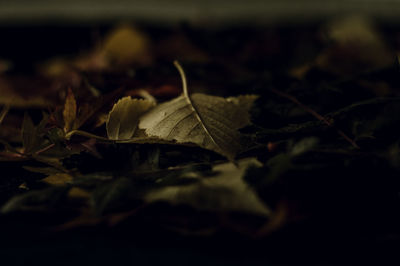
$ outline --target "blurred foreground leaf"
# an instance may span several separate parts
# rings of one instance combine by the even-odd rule
[[[215,172],[215,176],[209,177],[202,177],[197,183],[188,185],[166,187],[152,191],[145,196],[146,202],[165,201],[175,205],[189,205],[197,209],[211,211],[226,212],[237,211],[250,213],[263,216],[268,216],[271,212],[269,208],[259,199],[255,191],[245,182],[243,178],[247,168],[251,166],[256,167],[260,167],[261,163],[253,158],[249,158],[238,161],[238,165],[231,163],[220,164],[213,167],[213,171]]]

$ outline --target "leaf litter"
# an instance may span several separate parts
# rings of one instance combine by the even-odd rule
[[[199,236],[213,239],[225,234],[251,239],[258,238],[275,243],[295,243],[295,239],[309,238],[316,242],[342,243],[340,239],[350,238],[350,243],[360,243],[366,239],[372,243],[386,237],[398,238],[399,206],[399,147],[398,113],[400,109],[397,55],[399,48],[392,31],[374,27],[372,22],[357,18],[348,18],[317,27],[271,30],[250,28],[246,31],[202,30],[188,27],[179,31],[123,25],[103,34],[98,44],[75,57],[69,57],[57,54],[32,68],[24,80],[12,73],[13,64],[2,71],[0,81],[0,163],[1,171],[0,188],[1,218],[13,220],[0,230],[18,232],[24,222],[19,217],[35,217],[38,222],[29,226],[30,234],[56,229],[54,233],[91,227],[97,232],[115,226],[136,236],[161,232],[197,240]],[[177,76],[170,61],[173,57],[182,61],[189,78],[190,93],[183,68],[176,62],[183,86],[181,96]],[[35,86],[31,93],[20,89]],[[185,40],[181,46],[173,40]]]

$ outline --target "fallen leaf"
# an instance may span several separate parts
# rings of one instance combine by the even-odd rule
[[[150,44],[147,36],[143,33],[137,29],[128,25],[122,25],[114,30],[105,38],[103,47],[102,48],[100,54],[102,54],[112,62],[121,65],[136,63],[148,64],[151,60],[151,54],[149,50]]]
[[[89,199],[91,195],[88,191],[78,187],[72,187],[68,192],[68,198],[81,199]]]
[[[68,174],[64,173],[58,173],[49,176],[41,180],[41,181],[51,185],[58,186],[62,186],[66,184],[70,183],[73,181],[73,177]]]
[[[43,174],[48,176],[60,173],[60,170],[53,167],[39,167],[23,166],[24,169],[32,172],[37,173]]]
[[[395,55],[379,33],[375,28],[372,22],[363,17],[357,16],[351,16],[332,21],[328,26],[326,32],[329,42],[333,44],[317,57],[315,62],[318,67],[329,72],[341,75],[352,75],[365,71],[369,71],[387,66],[393,63]]]
[[[225,98],[197,93],[189,95],[187,91],[186,80],[182,68],[175,63],[181,74],[183,82],[184,95],[159,105],[154,108],[142,116],[139,123],[139,128],[145,130],[145,134],[151,137],[157,137],[164,140],[180,143],[193,143],[205,148],[216,152],[232,160],[242,148],[241,135],[237,130],[251,124],[250,119],[249,110],[255,99],[255,96],[232,98]]]
[[[133,184],[131,180],[127,178],[121,178],[114,180],[110,183],[104,184],[95,189],[91,195],[91,199],[90,202],[96,214],[102,214],[118,206],[119,206],[129,198],[129,193],[132,189]]]
[[[131,138],[134,134],[137,127],[139,121],[139,117],[152,108],[155,104],[154,102],[149,100],[143,99],[133,99],[130,97],[124,97],[117,102],[109,113],[106,123],[107,135],[109,139],[116,140],[126,140]]]
[[[22,127],[22,136],[24,151],[25,154],[31,154],[42,150],[51,145],[49,140],[45,139],[43,135],[44,135],[45,127],[48,120],[48,116],[44,115],[40,123],[36,127],[30,117],[27,113],[24,116]]]
[[[44,78],[28,77],[22,75],[20,76],[10,77],[0,76],[0,105],[8,105],[13,108],[17,109],[32,108],[47,108],[53,106],[57,97],[57,96],[51,85],[50,81]]]
[[[25,113],[22,126],[22,137],[24,149],[26,153],[29,153],[33,148],[36,144],[36,142],[37,138],[35,132],[36,131],[32,120],[30,116],[26,113]]]
[[[29,188],[26,182],[23,183],[18,186],[19,189],[25,190],[29,190]]]
[[[55,206],[59,201],[59,200],[63,198],[66,192],[66,187],[52,187],[47,189],[41,190],[35,190],[14,196],[3,205],[0,211],[2,213],[8,213],[17,211],[36,210],[46,210],[50,208]]]
[[[68,91],[64,106],[63,114],[64,124],[64,132],[68,132],[74,129],[74,123],[76,119],[77,113],[77,107],[75,97],[71,89],[69,87]]]
[[[184,186],[171,186],[151,191],[145,197],[146,202],[166,201],[175,205],[189,205],[197,209],[211,211],[240,211],[263,216],[268,216],[271,212],[269,208],[260,200],[256,193],[243,179],[245,172],[249,166],[260,167],[261,163],[253,157],[237,161],[237,166],[231,162],[217,165],[212,168],[218,175],[211,177],[203,177],[196,183]]]

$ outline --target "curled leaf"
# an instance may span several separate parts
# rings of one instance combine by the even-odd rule
[[[106,123],[107,135],[109,139],[114,140],[124,140],[132,138],[138,125],[139,117],[152,108],[155,104],[154,102],[149,100],[144,99],[133,99],[130,97],[124,97],[117,102],[109,113]]]

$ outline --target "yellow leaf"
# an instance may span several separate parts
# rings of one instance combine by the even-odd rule
[[[106,123],[107,134],[109,139],[116,140],[126,140],[132,138],[136,130],[139,121],[139,117],[141,116],[156,104],[152,101],[144,99],[133,99],[130,97],[124,97],[117,102],[113,107],[108,116]]]
[[[340,75],[352,75],[385,67],[393,63],[394,54],[393,52],[379,33],[372,22],[363,17],[355,16],[336,19],[327,26],[326,34],[329,39],[330,46],[322,52],[315,60],[317,67],[329,72]]]
[[[123,64],[140,63],[147,64],[151,60],[149,48],[149,41],[146,35],[134,28],[130,26],[124,25],[116,29],[107,36],[104,42],[104,45],[101,51],[101,53],[105,56],[112,62],[119,64]]]
[[[41,181],[51,185],[60,186],[64,185],[73,181],[73,177],[68,174],[64,173],[56,173],[58,174],[51,175],[41,180]]]
[[[68,192],[68,197],[71,198],[86,199],[90,198],[90,196],[91,194],[87,191],[83,189],[76,187],[72,187]]]
[[[66,98],[63,112],[64,124],[64,131],[67,132],[71,131],[73,129],[75,120],[76,120],[77,110],[76,101],[73,93],[71,89],[69,87],[68,92],[68,93]]]

